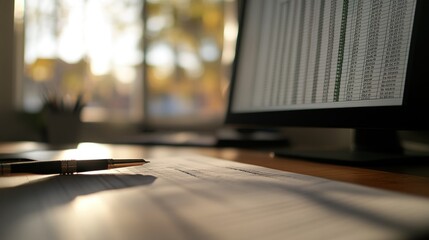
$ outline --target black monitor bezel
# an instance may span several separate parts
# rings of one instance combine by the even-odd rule
[[[236,113],[232,111],[233,100],[233,96],[237,74],[237,69],[242,38],[247,0],[240,1],[239,28],[237,39],[236,56],[233,64],[232,77],[230,85],[229,98],[227,112],[225,120],[226,124],[245,126],[260,126],[283,127],[293,126],[310,127],[360,128],[375,129],[391,129],[404,130],[429,129],[429,119],[426,112],[429,107],[429,66],[427,58],[429,57],[429,31],[426,29],[429,24],[429,1],[425,0],[418,0],[416,6],[415,20],[413,25],[409,56],[404,93],[403,106],[366,107],[321,109],[297,110],[267,112],[243,113]]]

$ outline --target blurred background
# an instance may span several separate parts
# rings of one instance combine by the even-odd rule
[[[108,134],[116,131],[123,132],[130,128],[147,129],[215,129],[223,123],[227,97],[227,91],[235,49],[238,26],[237,19],[237,4],[234,0],[58,0],[5,0],[0,3],[1,15],[0,64],[2,101],[0,123],[9,126],[0,135],[5,140],[27,139],[38,140],[44,136],[40,132],[41,121],[40,116],[48,99],[56,98],[62,106],[72,105],[79,101],[85,104],[79,115],[87,138],[106,138]]]
[[[59,136],[63,139],[65,130],[76,131],[71,122],[46,119],[46,109],[72,109],[72,114],[79,118],[78,141],[125,142],[145,143],[148,132],[165,131],[179,132],[184,131],[216,133],[223,125],[228,98],[227,94],[237,38],[239,4],[237,0],[18,0],[1,0],[0,8],[0,141],[37,141],[52,142],[47,132],[51,122],[59,122]],[[285,128],[281,130],[294,145],[310,145],[349,146],[353,131],[345,129]],[[429,134],[425,132],[402,132],[403,136],[425,143],[429,143]]]

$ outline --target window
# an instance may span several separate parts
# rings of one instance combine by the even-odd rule
[[[16,0],[15,19],[18,36],[18,72],[19,103],[25,111],[34,112],[41,110],[44,96],[54,94],[63,96],[65,101],[73,101],[78,95],[83,93],[87,104],[81,117],[83,121],[140,121],[144,118],[161,120],[173,117],[177,119],[217,119],[223,116],[225,99],[223,92],[228,85],[229,69],[234,54],[236,27],[235,3],[231,1],[207,0],[158,1],[126,0],[25,0]]]
[[[146,12],[146,69],[148,101],[146,112],[152,120],[157,123],[174,118],[175,124],[180,124],[180,121],[186,122],[192,119],[197,119],[202,123],[219,121],[225,111],[225,90],[229,81],[229,68],[233,58],[235,49],[236,25],[235,3],[230,1],[148,1]]]
[[[141,102],[137,101],[141,94],[143,54],[141,42],[143,35],[143,22],[141,16],[143,4],[140,0],[124,0],[120,1],[108,0],[25,0],[25,18],[22,42],[23,46],[23,60],[21,80],[21,104],[24,110],[32,112],[40,110],[43,103],[43,95],[55,94],[64,96],[64,100],[76,98],[79,94],[83,94],[88,104],[82,118],[89,121],[120,118],[135,119],[141,118],[142,111]]]

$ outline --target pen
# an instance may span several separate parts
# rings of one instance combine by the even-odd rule
[[[12,163],[0,164],[0,176],[7,175],[15,173],[23,173],[46,174],[72,174],[76,172],[81,172],[99,170],[103,170],[115,167],[138,165],[148,163],[148,161],[141,159],[92,159],[90,160],[60,160],[48,161],[26,162]]]

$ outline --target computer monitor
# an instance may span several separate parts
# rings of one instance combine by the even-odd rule
[[[396,130],[417,130],[428,129],[429,123],[428,113],[429,107],[429,66],[427,59],[429,55],[429,0],[292,0],[249,0],[240,2],[241,10],[239,32],[226,123],[242,126],[286,126],[352,128],[356,130],[354,151],[323,153],[307,151],[300,153],[286,151],[280,154],[317,159],[323,159],[357,161],[404,157],[401,146],[396,137]]]

